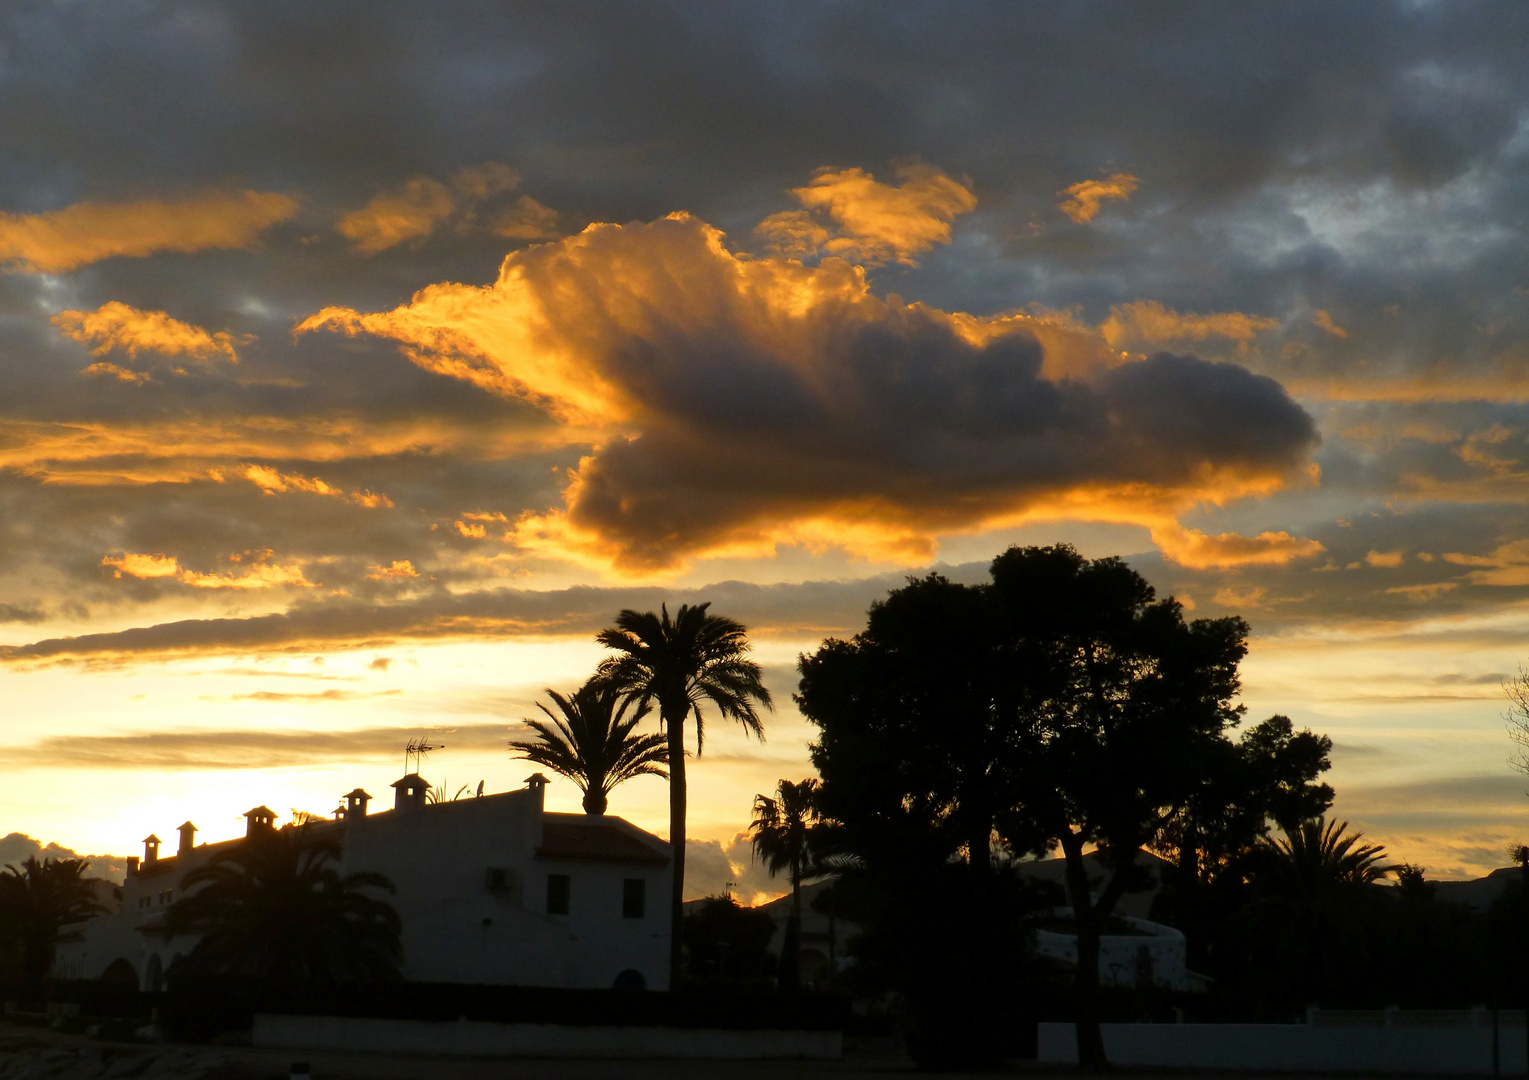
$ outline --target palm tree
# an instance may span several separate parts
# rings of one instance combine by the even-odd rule
[[[652,710],[647,702],[637,702],[629,717],[628,709],[634,704],[615,683],[596,674],[568,698],[549,688],[545,690],[563,716],[556,716],[543,703],[536,703],[549,719],[526,719],[537,737],[510,741],[509,746],[521,756],[575,781],[583,793],[583,806],[587,814],[603,815],[607,810],[609,793],[616,785],[640,775],[666,776],[667,744],[664,734],[635,734],[633,729]]]
[[[731,718],[762,740],[765,733],[754,703],[774,708],[758,664],[746,658],[749,650],[745,626],[731,619],[707,613],[709,603],[680,606],[672,621],[664,605],[660,614],[621,610],[613,626],[600,632],[596,640],[619,654],[601,663],[600,672],[642,704],[656,702],[667,734],[670,777],[670,836],[672,860],[671,929],[671,981],[677,981],[681,971],[683,902],[686,830],[685,721],[694,713],[698,756],[704,745],[703,701],[711,702],[723,718]]]
[[[40,860],[30,857],[19,866],[9,864],[0,875],[0,938],[11,938],[18,955],[22,989],[28,1001],[42,1000],[45,982],[53,960],[54,940],[60,927],[68,923],[81,921],[106,910],[97,898],[84,874],[88,864],[82,859]]]
[[[1288,891],[1319,891],[1353,885],[1367,885],[1379,881],[1396,868],[1383,863],[1386,856],[1383,845],[1359,844],[1363,833],[1345,834],[1350,824],[1346,821],[1328,821],[1321,817],[1301,822],[1294,831],[1287,830],[1285,839],[1271,841],[1272,852],[1267,864],[1271,876],[1282,881]]]
[[[1318,817],[1286,830],[1284,839],[1262,841],[1250,856],[1248,879],[1255,897],[1238,918],[1253,963],[1262,973],[1259,992],[1286,1006],[1343,995],[1353,973],[1368,969],[1378,946],[1373,936],[1375,884],[1399,868],[1386,864],[1384,847],[1362,842],[1362,833],[1348,833],[1348,823]]]
[[[780,779],[775,799],[762,794],[755,796],[750,830],[755,855],[764,861],[771,876],[789,870],[792,894],[792,906],[782,950],[781,985],[783,989],[795,990],[800,984],[801,884],[803,876],[810,871],[818,815],[817,806],[818,780],[809,778],[797,783]]]
[[[333,985],[396,977],[401,958],[399,917],[391,905],[366,893],[367,888],[394,892],[394,885],[380,873],[364,872],[342,876],[329,864],[341,855],[338,840],[311,838],[308,825],[255,835],[186,875],[182,885],[186,895],[171,906],[166,925],[167,935],[201,934],[187,961],[195,970],[252,976],[286,985],[308,982]]]

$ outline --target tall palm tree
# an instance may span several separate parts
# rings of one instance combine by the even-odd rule
[[[656,702],[667,735],[670,778],[670,833],[672,864],[671,925],[671,981],[677,981],[681,972],[683,900],[686,830],[686,789],[684,724],[694,713],[698,756],[704,746],[703,702],[710,702],[724,718],[731,718],[762,740],[765,732],[754,703],[771,710],[773,705],[758,664],[746,658],[750,650],[745,626],[731,619],[707,613],[710,604],[681,605],[672,620],[664,605],[660,614],[621,610],[613,626],[600,632],[596,640],[618,653],[601,664],[600,671],[642,704]]]
[[[583,792],[583,808],[590,815],[603,815],[607,810],[609,793],[616,785],[640,775],[656,775],[667,778],[668,745],[664,734],[635,734],[633,729],[651,710],[649,703],[628,699],[619,685],[595,674],[569,698],[549,688],[545,690],[563,716],[557,716],[539,701],[536,706],[547,715],[548,720],[526,719],[537,737],[510,741],[509,747],[528,759],[573,780]]]
[[[1360,844],[1362,833],[1347,834],[1348,821],[1329,821],[1321,817],[1301,822],[1294,830],[1287,830],[1285,838],[1271,841],[1273,858],[1268,859],[1269,874],[1291,889],[1311,891],[1375,883],[1396,869],[1383,861],[1386,857],[1383,845]]]
[[[1262,841],[1249,858],[1248,877],[1254,897],[1237,918],[1252,961],[1262,973],[1258,992],[1285,1006],[1341,995],[1352,973],[1364,970],[1373,960],[1376,941],[1367,930],[1374,925],[1375,884],[1398,868],[1385,862],[1384,847],[1362,842],[1362,833],[1348,833],[1348,822],[1315,818],[1286,829],[1284,838]]]
[[[30,857],[19,866],[9,864],[0,875],[0,938],[10,938],[18,955],[23,992],[29,1001],[41,1001],[45,982],[53,960],[54,943],[59,927],[68,923],[81,921],[106,910],[84,877],[87,863],[79,859],[40,860]]]
[[[307,825],[254,835],[238,846],[215,855],[209,863],[190,872],[183,881],[184,896],[169,908],[167,935],[201,934],[187,961],[194,968],[210,972],[255,976],[280,984],[312,983],[335,985],[396,977],[401,959],[399,916],[390,904],[368,894],[367,889],[394,891],[392,883],[379,873],[363,872],[342,876],[330,863],[341,855],[337,840],[312,838]]]
[[[775,799],[760,793],[755,797],[750,831],[755,855],[763,860],[771,876],[789,871],[792,894],[792,905],[782,950],[781,987],[792,991],[799,987],[802,914],[801,903],[802,877],[810,871],[814,850],[814,833],[818,819],[817,802],[818,780],[809,778],[797,783],[780,779]]]

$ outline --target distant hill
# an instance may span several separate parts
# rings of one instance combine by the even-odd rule
[[[1484,911],[1501,895],[1504,890],[1522,871],[1517,866],[1497,869],[1484,877],[1466,881],[1441,881],[1431,882],[1435,888],[1435,896],[1439,899],[1467,906],[1479,911]]]
[[[41,860],[82,858],[87,862],[87,876],[107,879],[119,885],[125,878],[126,857],[115,855],[83,855],[73,850],[51,842],[45,846],[39,841],[23,833],[13,832],[0,839],[0,868],[10,864],[21,865],[28,857],[35,857]]]

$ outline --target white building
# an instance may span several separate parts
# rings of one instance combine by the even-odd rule
[[[1186,968],[1186,937],[1175,928],[1133,916],[1113,916],[1107,932],[1101,935],[1098,967],[1101,981],[1106,985],[1138,987],[1157,986],[1180,991],[1202,992],[1208,989],[1209,979]],[[1076,967],[1078,960],[1077,934],[1072,928],[1072,908],[1056,908],[1050,926],[1044,923],[1035,930],[1036,952]]]
[[[403,977],[415,981],[599,988],[620,984],[666,990],[669,984],[669,844],[617,817],[545,812],[545,778],[537,774],[520,790],[449,802],[427,803],[428,783],[413,773],[396,782],[391,812],[367,813],[368,794],[356,789],[333,820],[310,824],[316,836],[341,840],[340,874],[374,871],[393,881],[397,893],[379,896],[393,905],[402,921]],[[247,838],[193,847],[195,825],[182,824],[177,855],[160,858],[158,837],[146,838],[143,861],[131,858],[117,910],[62,929],[53,973],[59,978],[132,980],[143,990],[158,990],[171,963],[196,945],[193,935],[166,939],[163,920],[187,873],[274,824],[274,812],[260,806],[247,813]]]

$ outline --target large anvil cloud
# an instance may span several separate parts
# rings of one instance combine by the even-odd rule
[[[1023,315],[974,316],[873,294],[862,269],[831,256],[818,263],[734,253],[719,230],[679,213],[648,224],[593,225],[577,236],[512,253],[492,286],[433,285],[391,312],[325,308],[298,327],[393,337],[416,364],[537,405],[569,424],[606,433],[568,476],[561,509],[521,517],[507,536],[515,542],[638,573],[668,570],[694,555],[761,553],[780,543],[836,544],[857,552],[917,562],[932,554],[935,537],[1052,513],[1132,521],[1171,531],[1177,514],[1194,505],[1272,490],[1300,471],[1317,439],[1313,422],[1276,382],[1234,365],[1169,354],[1130,358],[1103,349],[1081,364],[1038,319]]]

